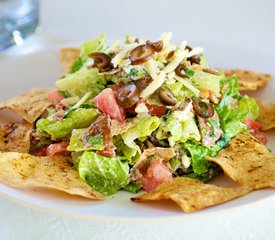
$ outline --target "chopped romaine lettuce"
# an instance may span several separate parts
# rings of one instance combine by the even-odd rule
[[[172,116],[168,116],[166,120],[167,121],[162,121],[160,126],[158,130],[157,137],[160,139],[167,138],[169,142],[170,146],[174,146],[176,143],[181,142],[185,142],[189,139],[193,139],[197,141],[201,140],[200,139],[200,134],[193,115],[192,113],[188,113],[190,114],[186,114],[186,118],[182,121],[180,121]],[[161,133],[161,131],[163,131],[166,133]]]
[[[114,194],[118,190],[124,187],[128,184],[129,170],[128,163],[123,163],[119,157],[105,157],[95,153],[91,152],[85,151],[81,157],[78,167],[80,176],[83,180],[97,191],[107,196]]]
[[[103,51],[106,47],[106,38],[105,34],[101,34],[99,38],[86,42],[82,43],[80,47],[81,51],[81,56],[82,60],[85,60],[89,54],[90,54],[94,52],[98,52]]]
[[[124,142],[129,148],[133,149],[132,152],[132,156],[136,156],[137,151],[140,155],[141,151],[139,147],[134,141],[136,139],[141,137],[145,137],[151,135],[152,132],[157,129],[160,123],[160,121],[158,117],[154,116],[155,117],[145,116],[140,116],[142,117],[137,117],[133,120],[134,126],[131,128],[126,132],[121,135]]]
[[[141,187],[142,187],[140,183],[136,182],[131,182],[133,183],[130,183],[123,188],[123,190],[133,193],[138,193],[140,191]]]
[[[69,147],[67,149],[68,151],[72,151],[79,152],[89,150],[100,150],[104,149],[103,136],[99,135],[95,136],[92,136],[88,137],[88,144],[85,145],[82,139],[83,135],[87,133],[87,129],[74,129],[71,136],[70,141]]]
[[[216,106],[216,110],[219,116],[221,124],[222,129],[226,135],[225,138],[229,141],[233,137],[240,132],[248,130],[246,126],[243,122],[247,117],[253,119],[257,118],[259,110],[258,106],[256,102],[253,98],[246,96],[241,97],[238,90],[238,84],[236,76],[228,79],[223,82],[226,88],[225,89],[220,103]]]
[[[51,136],[51,137],[60,138],[69,138],[73,129],[84,128],[90,126],[91,123],[95,120],[98,115],[97,111],[94,109],[87,109],[79,108],[69,113],[66,118],[63,119],[59,121],[55,120],[43,119],[38,120],[36,124],[37,129],[37,133],[41,135],[47,134]]]
[[[91,98],[95,97],[97,95],[104,89],[106,84],[106,80],[104,76],[100,76],[98,73],[98,69],[94,68],[91,69],[75,72],[76,73],[67,75],[63,78],[57,81],[56,82],[56,86],[59,91],[67,91],[70,95],[71,96],[76,96],[80,97],[84,96],[87,92],[91,92]]]
[[[210,90],[218,96],[220,93],[220,84],[221,76],[218,76],[201,71],[197,71],[193,76],[191,79],[191,81],[198,85],[199,89],[205,89]]]
[[[191,156],[191,162],[192,168],[195,174],[200,174],[207,173],[210,165],[210,162],[206,160],[205,161],[205,156],[210,155],[210,149],[201,145],[200,143],[196,143],[192,141],[189,141],[185,143],[184,146],[189,152]]]

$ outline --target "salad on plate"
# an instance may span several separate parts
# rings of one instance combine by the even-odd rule
[[[98,200],[122,190],[137,193],[143,189],[149,193],[132,199],[137,201],[163,199],[171,199],[180,205],[184,211],[188,212],[227,201],[259,188],[275,186],[275,159],[265,146],[267,139],[263,131],[269,123],[259,118],[259,111],[265,111],[265,105],[246,95],[239,94],[239,83],[244,91],[263,86],[271,79],[271,75],[239,70],[235,72],[210,68],[204,55],[204,49],[200,47],[192,47],[184,40],[178,45],[171,43],[172,33],[164,33],[157,41],[143,40],[126,35],[125,42],[118,39],[108,45],[104,34],[94,40],[82,43],[80,48],[62,48],[61,57],[64,73],[61,78],[56,81],[54,89],[34,89],[18,97],[1,104],[0,108],[10,108],[24,119],[21,123],[9,123],[1,126],[0,163],[3,172],[0,176],[0,182],[14,187],[35,186],[53,188]],[[221,187],[205,183],[224,172],[240,186],[234,187]],[[263,184],[254,184],[256,177],[265,175]],[[208,199],[208,203],[201,203],[196,196],[201,196]],[[245,151],[252,156],[247,160],[243,157]],[[256,168],[254,156],[260,156],[256,163],[261,165]]]

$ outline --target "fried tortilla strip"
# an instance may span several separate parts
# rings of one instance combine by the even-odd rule
[[[270,102],[257,100],[257,104],[259,105],[259,115],[257,121],[261,124],[262,128],[263,131],[268,130],[274,128],[275,128],[275,104]]]
[[[179,177],[174,179],[159,186],[157,189],[150,193],[145,194],[131,199],[134,201],[147,201],[156,200],[169,199],[173,201],[179,205],[183,211],[187,213],[199,210],[208,207],[216,205],[221,203],[226,202],[244,195],[252,191],[252,188],[248,186],[228,187],[221,187],[213,185],[203,183],[198,180],[183,177]]]
[[[80,53],[80,49],[78,48],[61,48],[59,54],[62,67],[62,72],[65,73],[69,72],[69,71],[73,65],[76,59],[79,57]]]
[[[221,166],[225,173],[235,182],[240,185],[249,185],[255,189],[267,188],[268,187],[275,188],[275,157],[269,152],[267,148],[250,134],[248,133],[240,133],[230,141],[227,147],[219,152],[215,158],[207,157],[206,159],[214,162]]]
[[[20,116],[25,120],[30,123],[34,123],[37,118],[43,113],[50,104],[48,100],[48,96],[47,95],[50,90],[51,89],[43,88],[34,88],[29,91],[25,93],[0,104],[0,110],[3,109],[10,109],[17,113]]]
[[[33,129],[33,125],[29,123],[25,122],[21,122],[23,123],[12,123],[4,124],[0,126],[0,152],[15,152],[28,153],[30,149],[31,133]]]
[[[103,199],[102,195],[94,190],[80,179],[77,171],[72,167],[70,165],[65,157],[59,156],[54,158],[46,157],[38,157],[26,154],[11,152],[0,153],[0,182],[9,186],[18,188],[25,187],[43,187],[63,191],[73,195],[77,195],[92,199]]]
[[[254,71],[237,69],[234,69],[230,70],[225,70],[224,72],[226,77],[230,77],[234,75],[238,76],[239,90],[243,91],[244,90],[256,90],[266,85],[272,78],[273,77],[269,74],[256,72]]]

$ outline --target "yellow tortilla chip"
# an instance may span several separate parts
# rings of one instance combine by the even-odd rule
[[[0,126],[0,152],[15,152],[28,153],[30,149],[31,133],[33,129],[33,125],[29,123],[23,122],[25,123],[12,123],[4,124]]]
[[[225,70],[224,72],[226,77],[230,77],[234,75],[235,75],[238,77],[239,89],[242,90],[255,90],[264,86],[272,79],[272,76],[269,74],[263,73],[247,70],[235,69],[231,69],[233,70]]]
[[[79,57],[80,53],[80,49],[78,48],[61,48],[60,51],[59,56],[60,54],[60,59],[62,67],[62,71],[63,73],[67,73],[70,70],[74,63],[77,58]]]
[[[203,183],[198,180],[183,177],[179,177],[174,179],[159,186],[157,189],[150,193],[145,194],[131,199],[134,201],[147,201],[156,200],[169,199],[173,201],[179,205],[183,211],[187,213],[195,211],[229,201],[244,195],[252,191],[252,188],[247,186],[229,187],[221,187],[213,185]]]
[[[72,167],[70,165],[65,156],[58,156],[54,158],[46,157],[38,157],[26,154],[11,152],[0,153],[0,182],[9,186],[18,188],[27,187],[43,187],[63,191],[73,195],[77,195],[92,199],[103,199],[102,195],[94,190],[88,185],[80,179],[77,171]]]
[[[0,110],[3,109],[10,109],[17,113],[20,116],[25,120],[30,123],[34,123],[36,119],[38,119],[50,104],[48,100],[48,96],[47,95],[49,91],[49,89],[45,88],[34,88],[29,91],[19,96],[13,98],[7,101],[0,104]]]
[[[206,159],[214,162],[221,166],[225,173],[235,182],[240,185],[249,185],[255,189],[267,188],[268,187],[275,188],[275,157],[269,152],[267,148],[250,134],[248,133],[240,133],[230,141],[227,147],[219,152],[216,157],[206,157]]]
[[[257,104],[259,105],[259,115],[257,119],[257,121],[261,124],[262,128],[263,131],[268,130],[274,128],[275,128],[275,104],[270,102],[257,100]]]

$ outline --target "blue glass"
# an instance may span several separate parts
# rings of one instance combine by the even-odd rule
[[[34,33],[38,25],[39,13],[39,5],[38,0],[0,0],[0,52],[14,45],[21,45],[24,41],[25,38]]]

